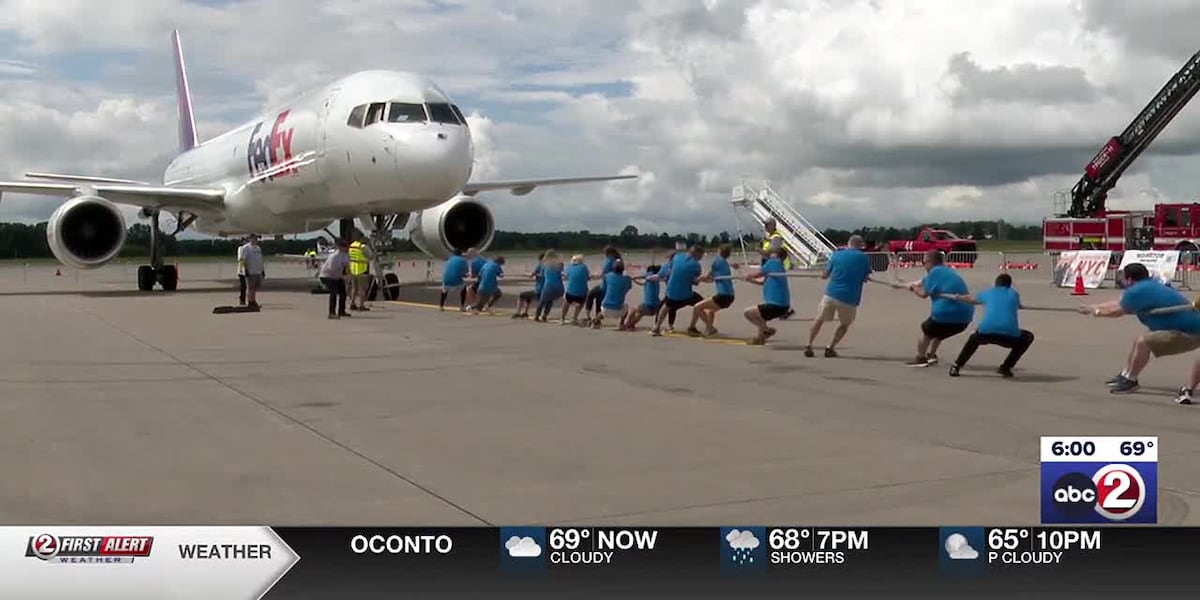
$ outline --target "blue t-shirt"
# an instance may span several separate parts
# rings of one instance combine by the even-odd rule
[[[871,273],[870,261],[865,253],[857,249],[843,249],[833,252],[825,269],[830,275],[826,286],[825,295],[833,299],[852,306],[857,306],[861,303],[863,288],[868,277]]]
[[[603,290],[607,284],[607,280],[606,276],[611,272],[617,259],[612,257],[606,257],[602,265],[600,285],[598,287]]]
[[[644,284],[643,305],[654,308],[658,307],[661,301],[661,283],[657,280],[648,278]]]
[[[579,264],[572,264],[566,267],[566,294],[572,296],[583,297],[587,296],[589,290],[588,286],[588,282],[590,274],[586,264]]]
[[[711,274],[715,277],[728,277],[732,275],[732,270],[728,262],[724,257],[719,256],[713,259],[711,266]],[[729,296],[734,296],[734,285],[732,279],[715,279],[715,287],[716,295]]]
[[[463,256],[455,255],[448,258],[445,264],[442,282],[444,286],[450,287],[463,284],[464,280],[468,273],[469,266],[467,261]]]
[[[479,277],[479,285],[478,292],[481,294],[493,294],[499,290],[499,278],[503,273],[502,266],[492,261],[488,261],[481,269]]]
[[[540,296],[542,290],[544,285],[544,278],[543,274],[545,266],[539,263],[532,272],[535,282],[534,291],[536,296]]]
[[[702,265],[689,255],[680,253],[676,257],[667,283],[666,292],[667,298],[676,301],[684,301],[692,297],[695,281],[702,273]]]
[[[489,261],[482,256],[476,256],[470,263],[471,272],[477,279],[483,268]]]
[[[547,266],[543,268],[543,285],[539,295],[541,301],[551,300],[560,298],[563,294],[563,280],[561,267],[557,265]]]
[[[973,320],[975,311],[972,305],[950,299],[936,297],[937,294],[966,294],[970,291],[962,278],[952,269],[944,265],[939,265],[932,268],[926,275],[921,284],[932,300],[931,319],[936,322],[954,324],[964,324],[969,323]]]
[[[628,293],[632,286],[632,278],[628,275],[611,272],[604,276],[605,292],[601,305],[603,309],[618,310],[624,307],[626,303],[625,300]]]
[[[762,264],[760,272],[765,275],[763,286],[763,299],[765,304],[775,306],[790,307],[790,291],[787,277],[781,276],[771,276],[772,273],[786,273],[782,260],[774,257]]]
[[[979,334],[1019,337],[1021,333],[1019,322],[1020,294],[1010,287],[997,286],[977,294],[976,298],[984,308],[984,313],[978,328]]]
[[[1127,313],[1138,313],[1158,308],[1191,303],[1181,292],[1167,286],[1158,280],[1148,279],[1135,283],[1124,290],[1119,304]],[[1151,331],[1178,331],[1191,334],[1200,334],[1200,313],[1192,310],[1178,313],[1159,315],[1138,315],[1138,320]]]

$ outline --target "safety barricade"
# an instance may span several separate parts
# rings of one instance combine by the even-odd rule
[[[1179,289],[1192,290],[1197,279],[1197,273],[1200,269],[1200,253],[1180,252],[1178,262],[1171,281],[1171,285]],[[1111,286],[1122,290],[1125,286],[1124,278],[1120,271],[1124,256],[1124,251],[1112,251],[1101,287]],[[1038,263],[1048,265],[1044,268],[1052,285],[1058,285],[1063,275],[1057,264],[1061,253],[1046,253],[1043,260]],[[1009,256],[1007,262],[1013,262],[1013,257]]]

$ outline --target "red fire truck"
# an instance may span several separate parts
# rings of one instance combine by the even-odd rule
[[[1088,249],[1111,250],[1142,249],[1200,251],[1200,203],[1157,204],[1151,211],[1122,211],[1106,210],[1105,203],[1109,191],[1115,186],[1118,179],[1200,89],[1200,52],[1196,52],[1167,83],[1120,136],[1111,138],[1086,166],[1084,175],[1071,190],[1069,210],[1043,221],[1044,249],[1049,253]]]

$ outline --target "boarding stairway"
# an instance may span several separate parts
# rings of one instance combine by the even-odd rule
[[[764,181],[760,182],[743,181],[740,185],[734,187],[731,202],[735,209],[740,208],[747,209],[761,228],[768,219],[774,218],[792,263],[801,267],[812,268],[824,264],[836,248],[834,244]]]

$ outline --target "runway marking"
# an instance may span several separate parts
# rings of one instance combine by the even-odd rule
[[[693,337],[683,333],[670,333],[664,332],[662,337],[681,338],[711,343],[717,343],[734,346],[745,346],[749,345],[747,340],[738,338],[724,337]],[[433,309],[439,309],[438,305],[416,302],[394,300],[387,303],[418,308]],[[492,315],[485,313],[474,315],[456,310],[448,309],[442,312],[471,316],[489,316],[494,317],[509,316],[508,313],[498,311]],[[641,333],[649,330],[639,330],[635,332],[620,332],[614,327],[604,327],[602,330],[614,333]]]

